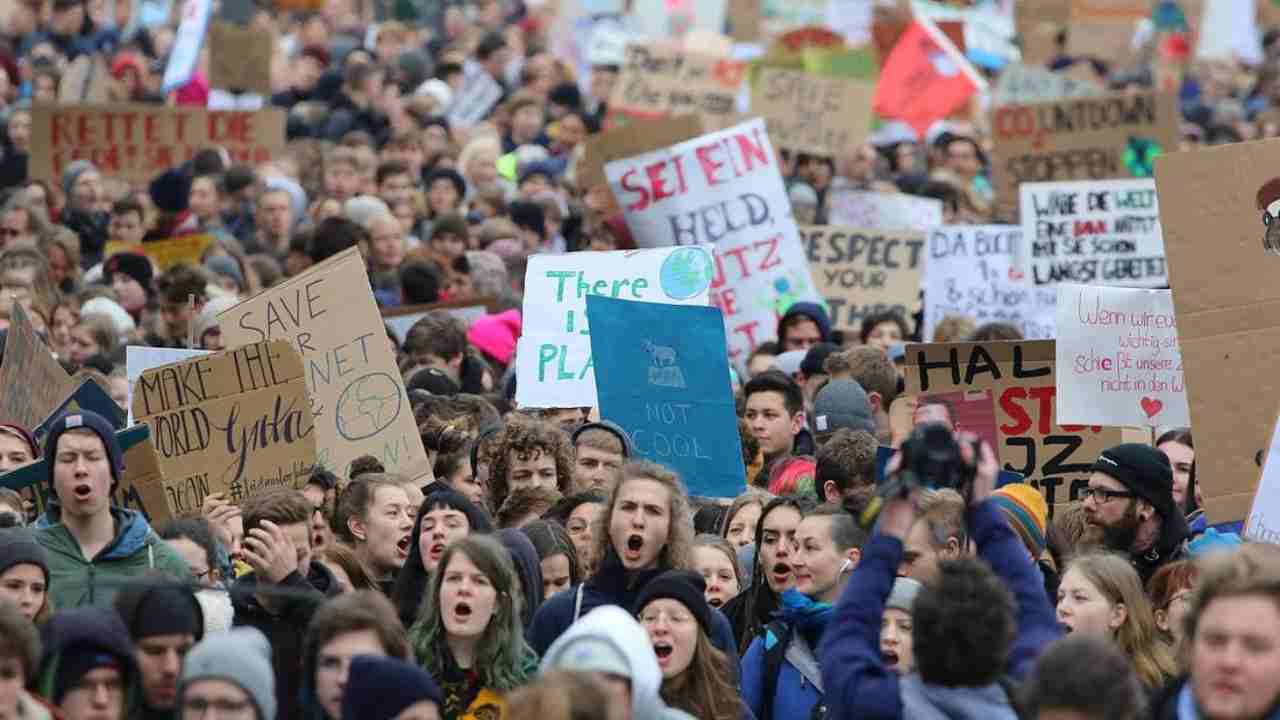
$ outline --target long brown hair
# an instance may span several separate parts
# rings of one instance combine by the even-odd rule
[[[612,544],[609,529],[612,515],[624,486],[632,480],[649,480],[665,486],[669,493],[669,526],[668,535],[658,558],[658,567],[662,569],[692,569],[692,549],[694,533],[688,496],[684,485],[679,476],[664,466],[652,462],[635,460],[625,463],[619,471],[619,479],[609,496],[605,509],[599,513],[593,527],[596,564],[605,556]]]
[[[699,628],[692,660],[686,670],[671,678],[663,680],[660,693],[663,700],[670,706],[684,711],[696,718],[732,718],[743,717],[744,705],[740,695],[730,680],[731,666],[726,655],[712,645],[705,632]]]

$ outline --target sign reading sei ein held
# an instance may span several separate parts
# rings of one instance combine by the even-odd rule
[[[222,492],[237,503],[265,488],[275,486],[300,488],[313,469],[316,449],[315,428],[300,354],[287,340],[256,343],[150,370],[141,375],[133,394],[133,416],[149,426],[166,482],[170,505],[177,516],[199,509],[206,494]]]

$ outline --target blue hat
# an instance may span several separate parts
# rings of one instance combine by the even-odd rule
[[[114,428],[106,418],[94,412],[86,410],[80,410],[72,413],[64,413],[51,423],[45,439],[44,455],[49,459],[47,465],[50,491],[54,493],[53,476],[58,443],[62,434],[69,430],[84,429],[92,431],[102,439],[108,457],[114,485],[119,481],[121,472],[124,470],[122,450],[116,437]]]
[[[1190,557],[1197,558],[1216,552],[1229,551],[1235,550],[1242,545],[1242,539],[1238,534],[1229,532],[1220,533],[1214,528],[1210,527],[1188,544],[1187,551]]]
[[[820,339],[825,342],[831,338],[831,322],[826,311],[821,305],[811,302],[795,302],[789,306],[784,315],[779,320],[777,337],[780,342],[782,338],[782,329],[794,316],[803,316],[813,321],[818,327],[820,334]]]
[[[422,701],[432,701],[439,707],[443,707],[443,695],[431,675],[415,665],[396,658],[362,655],[352,660],[342,703],[342,720],[391,720],[408,708]]]

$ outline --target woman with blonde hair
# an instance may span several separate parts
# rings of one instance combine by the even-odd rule
[[[1114,640],[1130,659],[1139,678],[1148,689],[1158,689],[1179,672],[1173,652],[1159,631],[1150,601],[1145,595],[1137,572],[1125,558],[1112,553],[1092,552],[1075,558],[1068,566],[1058,592],[1057,618],[1064,631],[1071,633],[1080,632],[1105,636]]]
[[[51,282],[62,293],[74,293],[80,288],[83,278],[79,237],[71,230],[62,226],[56,226],[40,235],[37,241],[37,247],[47,260]]]
[[[501,143],[497,137],[485,135],[476,138],[467,143],[458,156],[458,168],[469,186],[469,196],[473,196],[478,192],[503,184],[496,165],[501,154]]]

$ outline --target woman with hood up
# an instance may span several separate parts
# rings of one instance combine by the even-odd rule
[[[409,555],[397,576],[390,595],[402,622],[408,627],[417,620],[431,574],[439,564],[448,545],[473,533],[491,533],[493,529],[490,519],[482,509],[448,486],[439,482],[427,487],[427,494],[417,514],[411,536]]]
[[[543,580],[538,552],[530,538],[519,529],[507,528],[500,531],[495,535],[511,556],[521,587],[523,602],[522,601],[521,623],[526,632],[531,628],[534,615],[543,600]]]

